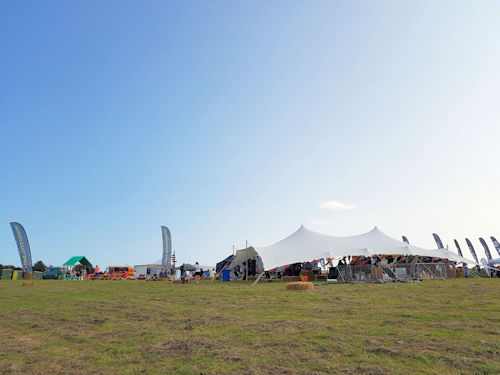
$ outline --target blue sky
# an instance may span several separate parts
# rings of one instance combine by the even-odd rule
[[[303,225],[320,232],[345,236],[368,231],[375,225],[396,238],[405,233],[413,244],[434,248],[431,232],[437,232],[452,249],[453,238],[471,238],[483,257],[477,237],[500,236],[500,177],[498,172],[500,137],[500,4],[495,1],[356,1],[214,1],[145,1],[17,2],[2,0],[0,4],[0,159],[0,263],[20,263],[9,221],[19,221],[26,227],[34,258],[57,266],[73,255],[85,255],[96,264],[144,264],[161,258],[161,225],[168,225],[179,260],[211,265],[248,241],[255,246],[270,245]],[[323,204],[331,200],[345,205]]]

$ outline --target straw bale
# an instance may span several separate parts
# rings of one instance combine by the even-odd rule
[[[287,284],[286,289],[289,290],[312,290],[314,287],[312,283],[310,282],[294,282]]]

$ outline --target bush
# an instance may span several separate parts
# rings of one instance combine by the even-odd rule
[[[41,261],[37,261],[34,265],[33,267],[33,271],[36,271],[45,272],[46,268],[47,268],[45,264]]]

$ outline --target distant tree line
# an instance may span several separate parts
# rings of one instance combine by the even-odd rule
[[[22,270],[22,268],[12,265],[4,265],[0,264],[0,269],[9,269],[18,270]]]
[[[44,261],[37,261],[33,266],[33,271],[38,271],[43,272],[45,271],[47,267],[43,262]],[[5,269],[22,270],[22,268],[12,265],[6,265],[0,264],[0,269]]]

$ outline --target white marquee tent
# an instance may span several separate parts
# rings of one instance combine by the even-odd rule
[[[254,247],[263,261],[265,269],[269,270],[280,266],[323,258],[332,258],[348,256],[394,255],[414,255],[447,259],[461,263],[476,264],[476,262],[462,257],[446,249],[427,250],[402,242],[387,235],[375,227],[367,233],[351,236],[340,237],[318,233],[301,226],[298,230],[282,240],[272,245],[265,247]]]

